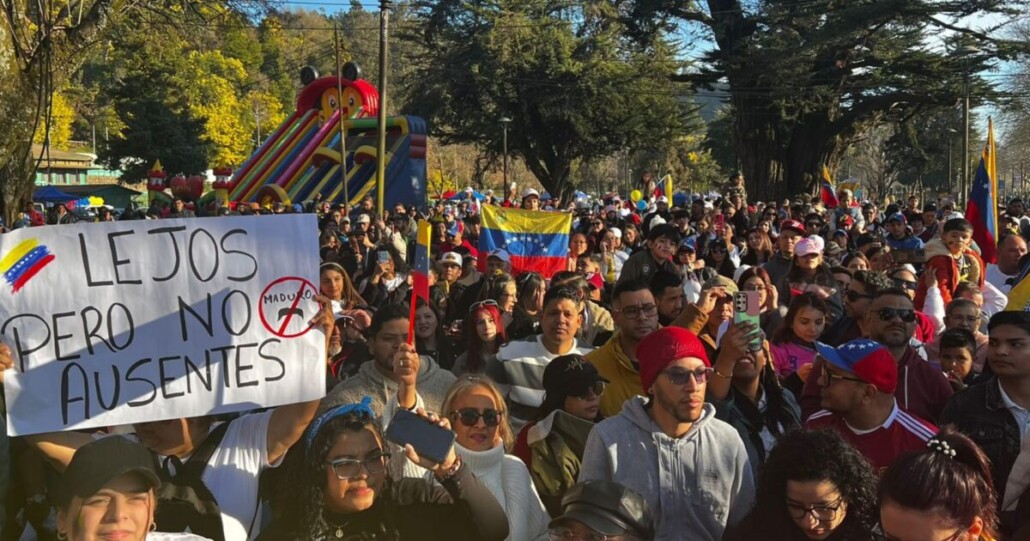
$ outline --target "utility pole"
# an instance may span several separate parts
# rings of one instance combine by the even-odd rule
[[[511,119],[507,117],[503,117],[498,121],[501,123],[503,131],[503,182],[504,190],[508,190],[508,127],[511,121]]]
[[[377,210],[380,217],[384,215],[384,204],[386,153],[386,129],[388,52],[388,37],[389,13],[393,6],[392,0],[380,0],[380,39],[379,62],[379,98],[378,125],[377,166]]]
[[[347,174],[346,133],[342,111],[343,102],[342,87],[342,70],[340,50],[339,24],[334,21],[334,35],[335,49],[338,98],[337,99],[337,106],[339,122],[340,150],[341,148],[339,169],[343,194],[343,199],[345,212],[349,212],[349,188],[347,184]]]

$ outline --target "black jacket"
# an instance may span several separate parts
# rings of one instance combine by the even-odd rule
[[[489,541],[501,541],[507,537],[510,528],[504,510],[489,491],[465,465],[454,476],[438,485],[430,484],[424,479],[406,478],[395,481],[388,481],[382,495],[378,496],[370,509],[359,513],[346,515],[325,514],[328,530],[315,537],[309,537],[306,524],[289,524],[285,521],[275,521],[258,536],[257,541],[316,541],[340,539],[344,541],[387,540],[449,541],[461,539]],[[343,537],[336,536],[338,527]]]
[[[993,479],[1000,504],[1009,475],[1020,450],[1021,440],[1020,428],[1002,400],[998,377],[992,377],[983,383],[973,385],[951,397],[942,412],[940,425],[954,424],[958,430],[967,435],[979,445],[990,460]],[[1000,513],[1002,534],[1010,535],[1021,525],[1030,522],[1030,490],[1021,496],[1015,512]]]

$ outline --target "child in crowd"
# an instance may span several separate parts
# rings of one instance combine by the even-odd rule
[[[974,368],[974,360],[977,348],[975,337],[969,330],[962,328],[953,328],[945,331],[939,338],[939,361],[942,369],[956,392],[965,388],[981,375]]]
[[[944,226],[941,239],[936,239],[926,244],[926,259],[925,272],[931,272],[935,274],[945,305],[950,302],[959,284],[963,282],[971,282],[983,289],[985,270],[984,262],[977,253],[970,249],[973,230],[972,224],[964,218],[954,218],[947,221]],[[916,310],[922,310],[926,297],[926,281],[920,280],[915,299]]]
[[[798,395],[816,354],[814,343],[820,336],[825,328],[828,314],[827,304],[814,293],[804,293],[794,297],[791,301],[783,325],[774,336],[770,348],[776,373],[783,382],[784,387]]]

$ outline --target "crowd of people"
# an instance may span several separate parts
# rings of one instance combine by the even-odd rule
[[[397,205],[380,215],[369,197],[350,208],[320,202],[258,210],[258,214],[313,213],[319,217],[321,316],[327,349],[325,399],[233,416],[143,423],[122,430],[128,438],[57,432],[9,441],[5,538],[111,539],[318,540],[330,539],[635,540],[836,540],[948,541],[1030,539],[1030,312],[1005,310],[1008,293],[1026,260],[1030,218],[1017,198],[1002,208],[996,263],[986,264],[972,236],[974,226],[947,199],[921,205],[917,195],[893,204],[860,200],[844,189],[831,209],[815,198],[762,202],[749,200],[742,175],[733,175],[717,197],[662,196],[645,173],[638,202],[610,194],[565,203],[530,188],[480,200],[470,191],[424,210]],[[574,214],[565,269],[548,276],[522,268],[506,248],[479,251],[480,212],[484,204]],[[383,433],[402,409],[454,433],[454,445],[442,462],[389,442]],[[408,339],[419,219],[432,223],[430,298],[415,301],[412,338]],[[120,218],[193,216],[180,201],[170,209]],[[757,317],[741,318],[740,299],[757,299]],[[10,349],[0,343],[0,365],[13,366]],[[230,214],[256,213],[244,205]]]

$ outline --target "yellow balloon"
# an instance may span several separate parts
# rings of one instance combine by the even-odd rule
[[[631,201],[635,203],[642,199],[642,194],[640,190],[635,189],[631,191],[630,196]]]

